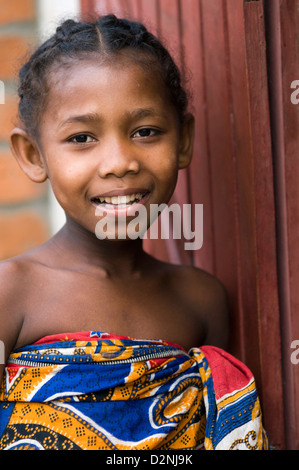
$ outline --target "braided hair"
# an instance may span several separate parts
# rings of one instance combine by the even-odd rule
[[[39,47],[21,69],[19,73],[19,116],[21,124],[28,134],[35,138],[38,138],[38,125],[41,114],[46,104],[46,98],[49,91],[49,73],[53,70],[53,66],[62,64],[75,59],[86,59],[87,55],[97,53],[104,59],[124,50],[138,61],[137,51],[143,53],[143,57],[152,58],[159,67],[163,79],[181,123],[183,119],[188,105],[187,94],[182,86],[180,73],[170,54],[158,39],[146,29],[143,24],[125,19],[119,19],[113,14],[98,18],[95,22],[85,22],[70,20],[66,20],[56,29],[56,33]]]

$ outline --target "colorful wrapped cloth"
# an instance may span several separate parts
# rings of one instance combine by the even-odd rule
[[[16,350],[11,354],[6,367],[0,391],[0,450],[44,449],[61,450],[160,450],[230,449],[259,450],[268,449],[268,440],[262,426],[260,405],[253,376],[243,364],[222,350],[209,346],[191,349],[188,354],[180,346],[162,341],[139,340],[96,332],[80,332],[82,333],[48,336],[29,346]]]

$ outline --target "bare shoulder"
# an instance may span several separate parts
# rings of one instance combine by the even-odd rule
[[[187,306],[199,315],[205,327],[206,332],[204,344],[214,345],[224,349],[227,348],[229,331],[229,318],[228,299],[226,290],[222,283],[215,277],[209,273],[199,268],[187,266],[182,266],[176,269],[174,279],[176,289],[179,292]]]
[[[17,257],[6,260],[0,262],[0,312],[1,318],[7,312],[13,313],[17,305],[20,298],[20,294],[24,280],[24,276],[26,272],[26,263]],[[1,323],[1,327],[3,326]]]
[[[11,259],[0,262],[0,335],[1,347],[4,348],[4,355],[6,359],[16,343],[21,330],[24,318],[23,317],[24,312],[22,308],[22,287],[26,273],[26,267],[24,262],[20,259],[16,258]],[[3,369],[3,364],[0,365]]]

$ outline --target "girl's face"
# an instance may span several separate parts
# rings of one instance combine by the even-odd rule
[[[120,65],[107,64],[101,65],[86,60],[75,63],[65,71],[60,69],[50,77],[50,92],[40,126],[40,148],[43,161],[55,195],[68,216],[86,229],[95,233],[95,227],[102,209],[117,218],[124,214],[130,221],[133,205],[140,204],[147,210],[147,223],[149,223],[149,212],[150,204],[168,203],[176,185],[178,169],[187,165],[182,149],[186,144],[186,132],[180,130],[177,114],[169,100],[162,80],[127,59]]]

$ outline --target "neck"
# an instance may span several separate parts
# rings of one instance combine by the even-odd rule
[[[65,259],[68,258],[68,265],[74,265],[74,259],[77,268],[82,269],[86,268],[100,270],[105,277],[122,276],[127,276],[137,274],[141,271],[143,263],[148,255],[143,251],[141,239],[133,240],[99,240],[95,235],[84,228],[68,217],[65,226],[53,237],[52,241],[61,254]]]

